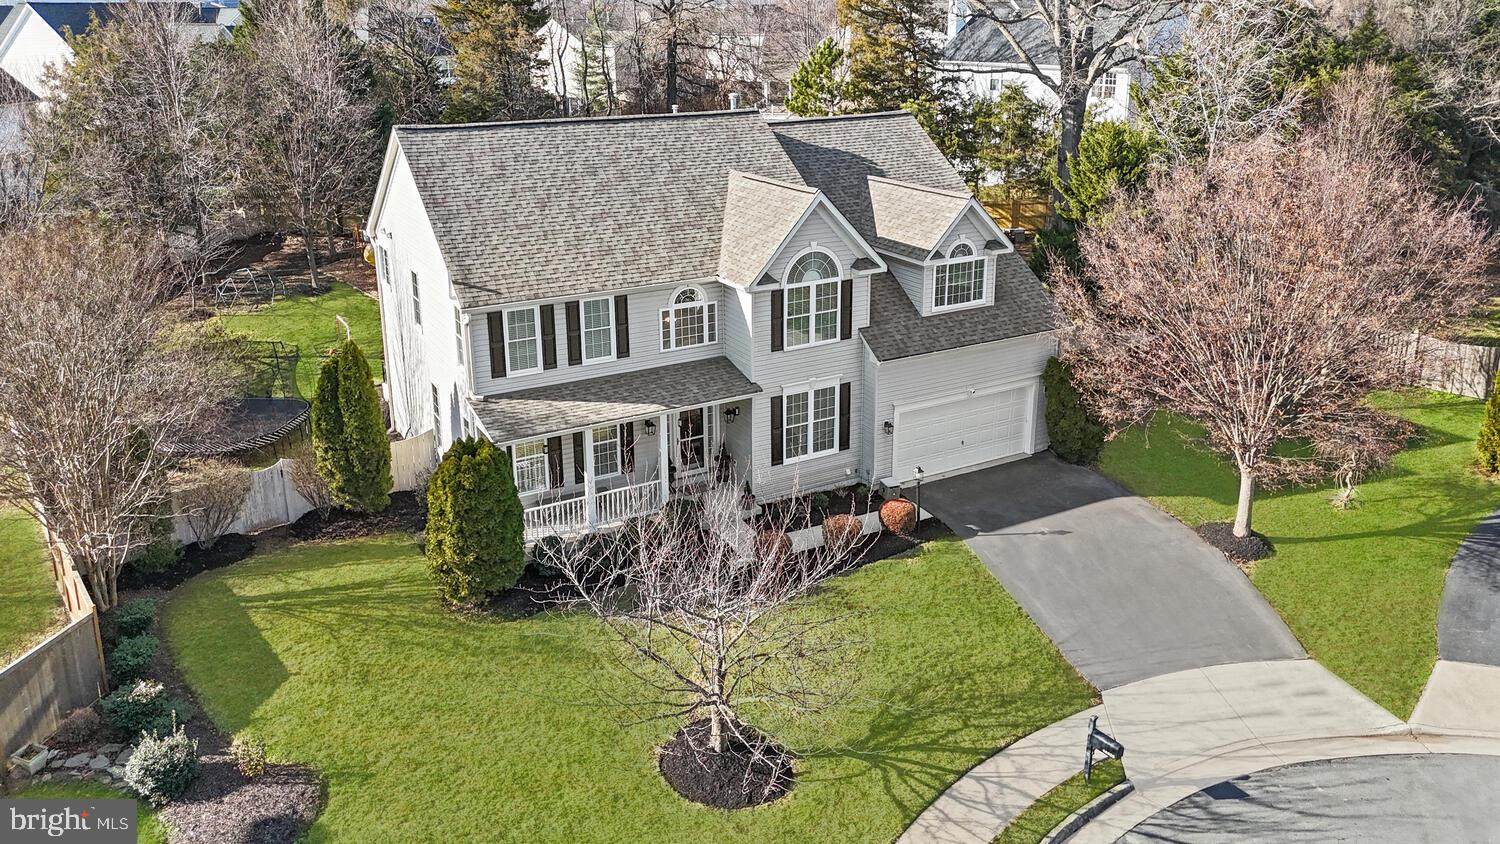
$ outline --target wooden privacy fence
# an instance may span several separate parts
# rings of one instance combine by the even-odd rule
[[[1406,356],[1416,369],[1416,380],[1419,385],[1433,390],[1480,399],[1488,398],[1494,385],[1495,374],[1500,365],[1500,347],[1474,345],[1419,335],[1405,335],[1399,339]]]
[[[1051,203],[1046,197],[1011,194],[995,191],[984,193],[982,204],[999,226],[1006,229],[1019,228],[1034,232],[1046,228],[1051,215]]]
[[[107,686],[97,610],[82,579],[66,549],[48,531],[47,538],[52,558],[52,573],[68,614],[68,624],[0,670],[0,748],[6,757],[27,743],[40,742],[53,733],[67,713],[77,708],[90,705],[107,691]]]

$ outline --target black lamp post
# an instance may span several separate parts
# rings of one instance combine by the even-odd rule
[[[916,486],[915,501],[916,510],[914,522],[915,526],[919,529],[921,518],[920,493],[922,480],[925,473],[921,466],[917,466],[915,469]]]

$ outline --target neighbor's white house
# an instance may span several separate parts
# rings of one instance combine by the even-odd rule
[[[761,501],[863,481],[891,486],[975,469],[1045,449],[1040,372],[1055,348],[1050,297],[913,118],[904,112],[769,123],[753,110],[396,129],[390,142],[367,227],[376,255],[392,427],[407,438],[432,430],[439,453],[460,436],[483,436],[510,450],[530,537],[586,530],[659,508],[674,491],[717,474],[746,482]]]
[[[47,93],[45,78],[49,68],[60,68],[73,58],[74,52],[67,42],[68,35],[84,36],[94,18],[106,23],[122,2],[29,2],[5,6],[0,22],[0,68],[39,100],[45,98]],[[240,19],[238,0],[226,2],[181,3],[191,10],[190,21],[184,25],[184,35],[197,40],[210,41],[225,38]]]

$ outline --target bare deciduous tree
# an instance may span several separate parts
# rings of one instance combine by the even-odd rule
[[[374,105],[361,88],[362,72],[345,30],[307,0],[262,0],[255,5],[246,42],[247,66],[242,70],[252,89],[247,102],[246,125],[256,127],[260,142],[258,156],[263,178],[262,189],[282,216],[294,222],[303,233],[312,284],[318,284],[316,235],[326,233],[331,254],[340,216],[371,188],[375,171]]]
[[[1056,96],[1059,104],[1060,142],[1057,155],[1057,177],[1064,185],[1068,182],[1071,159],[1076,156],[1085,121],[1088,96],[1093,85],[1114,70],[1159,49],[1167,23],[1181,16],[1180,0],[1119,0],[1110,3],[1091,0],[975,0],[972,17],[992,20],[1017,57],[1024,71]]]
[[[1192,14],[1180,48],[1150,65],[1156,78],[1145,94],[1144,118],[1162,139],[1167,156],[1179,164],[1212,154],[1224,144],[1249,139],[1289,125],[1296,118],[1301,104],[1294,92],[1280,93],[1286,59],[1305,35],[1306,24],[1295,5],[1274,0],[1229,0],[1199,7]]]
[[[1266,139],[1227,146],[1209,163],[1154,176],[1136,206],[1084,231],[1082,276],[1059,265],[1053,278],[1066,331],[1066,349],[1087,399],[1118,429],[1166,408],[1205,426],[1209,446],[1231,458],[1241,475],[1234,535],[1248,536],[1256,484],[1319,477],[1351,465],[1363,467],[1392,453],[1398,428],[1378,421],[1365,401],[1372,391],[1411,385],[1415,368],[1399,337],[1469,314],[1491,291],[1486,269],[1496,250],[1466,205],[1444,203],[1404,157],[1386,108],[1389,78],[1374,72],[1353,75],[1337,85],[1323,120],[1289,146]],[[1310,443],[1311,453],[1280,455],[1272,447],[1291,439]]]
[[[335,505],[332,493],[326,480],[317,469],[315,456],[310,448],[304,448],[292,457],[291,476],[294,488],[314,509],[319,515],[326,518]]]
[[[122,4],[88,36],[74,39],[75,58],[64,66],[50,68],[51,94],[38,113],[40,125],[31,134],[34,152],[54,160],[52,188],[67,205],[96,212],[123,224],[166,232],[188,279],[199,279],[217,268],[228,254],[243,204],[242,162],[248,155],[247,135],[234,126],[231,91],[221,63],[223,46],[198,42],[189,32],[196,12],[188,5],[134,0]]]
[[[70,549],[101,608],[114,606],[116,576],[133,551],[153,541],[153,523],[170,501],[169,470],[175,462],[168,447],[209,425],[229,391],[213,345],[203,345],[163,307],[171,264],[160,242],[103,226],[96,221],[71,219],[51,222],[0,237],[0,369],[0,496],[44,520],[56,537]]]
[[[582,605],[600,617],[623,645],[623,666],[651,692],[630,704],[652,709],[651,718],[706,720],[710,726],[707,753],[723,752],[731,736],[752,749],[763,743],[757,732],[745,729],[744,709],[816,712],[843,699],[858,646],[847,615],[822,609],[794,611],[791,606],[811,593],[820,582],[850,565],[850,547],[792,555],[782,523],[758,534],[742,520],[740,487],[734,483],[713,484],[702,493],[701,510],[670,509],[662,516],[642,520],[621,549],[605,547],[612,540],[597,537],[571,545],[538,547],[542,560],[559,569]]]
[[[193,531],[198,545],[206,550],[212,548],[234,523],[251,488],[252,478],[250,470],[226,460],[214,458],[202,458],[189,461],[174,472],[174,504],[178,513],[184,517]]]
[[[436,123],[447,99],[438,58],[447,48],[442,32],[421,0],[372,0],[367,11],[369,45],[376,84],[391,113],[386,118],[391,125]]]

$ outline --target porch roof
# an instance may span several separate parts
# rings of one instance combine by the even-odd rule
[[[470,406],[493,442],[507,443],[652,416],[663,412],[745,397],[761,392],[761,387],[747,379],[726,357],[718,357],[537,387],[491,397],[470,399]]]

